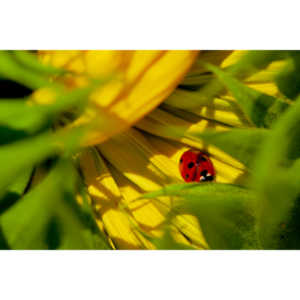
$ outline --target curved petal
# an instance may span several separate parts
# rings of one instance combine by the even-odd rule
[[[161,103],[174,90],[193,63],[198,53],[197,51],[164,51],[160,50],[138,51],[99,51],[41,51],[39,54],[41,61],[72,72],[55,79],[63,82],[68,88],[80,87],[88,85],[91,80],[96,78],[101,79],[107,76],[112,76],[112,80],[101,86],[90,95],[91,108],[95,111],[104,112],[118,120],[118,133],[135,123]],[[112,134],[111,130],[106,131],[102,125],[101,130],[96,126],[95,131],[87,140],[87,144],[97,144],[109,138]],[[97,118],[102,115],[87,113],[75,121],[72,126],[88,123],[93,121],[97,123]]]

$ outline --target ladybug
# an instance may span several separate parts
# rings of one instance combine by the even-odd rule
[[[181,175],[186,182],[198,182],[213,181],[215,176],[215,171],[212,163],[208,156],[202,152],[194,150],[188,150],[181,155],[180,161],[179,168]]]

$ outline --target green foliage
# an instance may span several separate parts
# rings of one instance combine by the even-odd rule
[[[256,220],[255,225],[259,242],[263,248],[272,249],[300,248],[300,240],[297,233],[300,226],[297,218],[299,211],[299,194],[300,190],[299,179],[299,164],[297,160],[300,154],[300,146],[299,139],[300,129],[299,115],[300,117],[299,101],[292,107],[286,111],[289,106],[288,102],[264,94],[251,89],[228,73],[224,72],[214,66],[208,66],[218,77],[219,79],[234,96],[244,112],[257,127],[272,127],[270,131],[259,129],[234,129],[227,132],[203,132],[197,136],[213,144],[242,162],[247,166],[252,166],[253,170],[251,187],[257,198],[255,212]],[[286,68],[277,78],[279,89],[291,98],[297,95],[296,89],[299,76],[294,69],[287,76]],[[297,65],[298,52],[292,55],[294,64]],[[289,54],[285,52],[282,57]],[[238,63],[242,64],[242,60]]]
[[[156,248],[156,249],[163,250],[195,250],[195,248],[176,242],[173,237],[172,237],[170,228],[166,228],[164,232],[164,235],[160,238],[154,238],[150,239],[153,244]]]
[[[300,224],[299,218],[300,208],[300,99],[294,99],[299,93],[300,76],[299,71],[299,51],[250,51],[245,55],[234,65],[223,71],[216,66],[202,62],[204,66],[215,74],[216,78],[196,92],[185,92],[193,95],[185,98],[187,102],[181,105],[179,97],[170,99],[169,104],[173,105],[177,103],[192,111],[193,107],[207,104],[215,94],[221,92],[220,83],[233,95],[244,114],[253,124],[253,128],[241,129],[231,129],[221,132],[210,130],[189,134],[191,138],[200,139],[219,148],[241,162],[250,169],[250,178],[246,192],[250,195],[249,199],[237,193],[239,186],[226,186],[227,191],[223,191],[222,185],[218,184],[207,185],[203,184],[195,185],[188,184],[169,187],[155,193],[148,194],[147,197],[158,197],[164,195],[171,195],[182,200],[180,209],[184,208],[197,216],[210,247],[220,249],[248,248],[279,249],[300,249],[300,240],[299,236]],[[284,69],[273,75],[282,94],[279,98],[273,97],[248,87],[240,80],[259,71],[273,62],[279,60],[285,60]],[[244,226],[235,216],[243,216]],[[225,229],[232,228],[231,233]]]
[[[37,72],[47,75],[61,75],[65,73],[66,73],[66,71],[61,69],[58,69],[50,65],[45,65],[40,63],[37,59],[36,55],[33,54],[27,51],[11,51],[11,54],[15,57],[16,61],[17,62],[24,67]]]
[[[256,90],[250,88],[243,84],[238,80],[234,77],[218,68],[212,65],[208,65],[207,67],[216,74],[219,79],[228,89],[232,94],[248,118],[258,127],[267,127],[271,126],[270,121],[274,121],[288,106],[283,100],[264,94]],[[271,111],[272,117],[268,117]]]
[[[279,90],[287,97],[292,100],[294,100],[300,93],[300,79],[299,75],[300,69],[300,55],[299,51],[288,51],[287,54],[288,54],[288,58],[287,63],[283,70],[277,75],[276,80]]]
[[[269,50],[254,50],[252,51],[245,51],[245,54],[233,65],[227,68],[227,72],[236,77],[241,78],[239,79],[245,78],[258,72],[265,68],[271,63],[275,61],[281,60],[286,58],[288,54],[287,51]]]
[[[165,103],[171,107],[189,111],[185,116],[193,115],[193,108],[209,104],[213,96],[221,97],[227,90],[236,100],[236,105],[252,126],[245,129],[230,128],[226,131],[217,132],[210,130],[188,134],[191,140],[202,140],[208,144],[212,144],[244,164],[249,171],[249,180],[244,187],[230,184],[210,183],[172,185],[141,197],[155,199],[168,195],[174,199],[174,207],[166,223],[164,234],[161,238],[146,237],[159,249],[194,249],[174,241],[169,225],[173,217],[180,213],[191,213],[197,217],[210,249],[300,249],[300,115],[300,58],[299,51],[248,51],[233,65],[225,69],[218,68],[223,57],[212,57],[206,61],[199,60],[195,70]],[[65,71],[40,64],[34,54],[27,51],[0,51],[0,79],[16,82],[31,89],[48,88],[55,94],[54,102],[44,105],[31,102],[27,95],[18,99],[10,99],[0,96],[0,249],[111,249],[106,238],[97,226],[87,192],[74,164],[73,156],[80,148],[82,137],[87,127],[65,130],[64,126],[79,116],[84,110],[89,94],[104,81],[92,81],[87,88],[68,91],[60,83],[53,83],[52,77],[63,75]],[[285,61],[283,69],[272,75],[280,93],[274,97],[245,86],[243,80],[261,71],[275,61]],[[37,183],[33,179],[37,165],[48,163],[51,158],[51,162],[44,177]],[[178,134],[183,131],[178,127]],[[80,194],[81,203],[77,202]]]
[[[257,174],[253,179],[253,187],[256,191],[259,197],[258,206],[258,215],[257,224],[261,240],[265,248],[275,248],[279,247],[281,243],[280,238],[284,231],[283,229],[288,226],[293,214],[295,213],[294,208],[299,211],[297,203],[300,193],[300,178],[299,174],[300,168],[299,160],[300,156],[299,137],[300,131],[300,102],[298,99],[293,106],[287,111],[275,125],[273,129],[272,134],[264,143],[261,148],[261,152],[257,158],[256,167]],[[300,248],[300,239],[295,231],[294,242],[297,242],[297,248]],[[289,230],[294,229],[289,226]]]
[[[0,198],[0,215],[2,215],[5,211],[16,203],[23,195],[25,191],[29,184],[33,172],[33,168],[26,168],[28,169],[23,169],[22,172],[5,190],[1,191]],[[0,248],[1,250],[1,246],[0,244]]]
[[[25,168],[30,168],[46,159],[47,157],[59,152],[59,145],[56,136],[51,133],[45,133],[39,136],[27,139],[10,144],[5,145],[0,148],[0,162],[2,170],[0,177],[0,190],[4,189],[10,184],[12,180],[22,172]]]
[[[28,99],[1,99],[0,89],[0,162],[1,166],[0,181],[0,249],[109,249],[110,247],[97,225],[80,179],[71,163],[73,154],[79,149],[82,137],[87,128],[81,127],[67,131],[63,129],[52,130],[57,126],[57,121],[67,112],[72,110],[75,117],[83,111],[89,94],[100,82],[94,82],[86,88],[67,91],[61,85],[51,83],[50,75],[59,75],[63,71],[50,67],[41,65],[31,53],[23,51],[0,51],[0,72],[2,78],[12,80],[34,89],[41,87],[47,87],[51,89],[56,97],[52,103],[46,104],[37,104]],[[56,157],[53,168],[42,182],[32,185],[32,176],[34,168],[52,157]],[[75,199],[79,194],[82,198],[81,205]]]
[[[214,145],[238,160],[248,167],[252,167],[252,162],[255,155],[261,146],[262,142],[266,139],[270,132],[266,129],[254,128],[252,129],[233,129],[226,131],[221,131],[221,132],[209,130],[199,133],[192,134],[194,136]]]
[[[49,85],[49,81],[46,76],[40,73],[31,71],[26,68],[26,66],[22,65],[16,60],[14,55],[12,51],[0,51],[0,77],[12,80],[29,87],[34,89]]]
[[[105,240],[101,235],[99,231],[95,231],[96,226],[90,227],[84,215],[88,213],[81,210],[75,199],[76,185],[76,174],[73,168],[68,162],[60,160],[43,182],[34,189],[28,193],[12,207],[7,210],[0,218],[0,222],[3,235],[10,247],[14,249],[82,249],[109,248]]]
[[[145,197],[149,198],[165,196],[171,196],[178,200],[174,200],[175,204],[174,212],[184,212],[191,213],[197,217],[200,223],[202,230],[211,249],[250,249],[259,247],[254,224],[255,219],[254,214],[254,208],[255,200],[254,195],[250,190],[237,186],[226,184],[218,184],[210,183],[208,184],[184,184],[172,185],[153,193],[146,194]]]
[[[19,100],[7,100],[1,99],[0,104],[0,125],[3,129],[4,127],[16,130],[20,130],[25,131],[29,133],[34,133],[41,129],[46,122],[44,115],[45,115],[47,110],[44,107],[35,105],[29,105],[25,101]]]
[[[232,77],[239,79],[244,79],[259,72],[275,61],[279,61],[288,58],[288,51],[278,51],[270,50],[268,51],[246,51],[236,63],[226,68],[226,75]],[[190,91],[195,90],[193,102],[183,101],[181,102],[189,102],[184,104],[187,109],[192,111],[194,107],[198,107],[212,100],[216,96],[222,94],[224,91],[224,83],[222,82],[211,73],[206,71],[196,76],[187,77],[184,82],[192,83],[192,85],[184,86]],[[205,56],[200,55],[200,58],[197,63],[199,68],[200,65],[205,70],[212,71],[213,61],[205,59]],[[167,99],[167,103],[175,103],[175,106],[178,106],[178,99],[171,94],[170,99]],[[215,59],[214,64],[219,63]]]

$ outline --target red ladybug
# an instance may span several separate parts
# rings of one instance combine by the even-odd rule
[[[188,150],[181,155],[179,168],[181,175],[186,182],[194,182],[213,181],[215,176],[215,171],[213,165],[211,161],[207,155],[199,151],[192,150]]]

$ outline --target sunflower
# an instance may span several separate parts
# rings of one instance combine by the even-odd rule
[[[167,222],[166,216],[172,211],[172,197],[165,197],[159,201],[142,198],[143,194],[157,190],[169,184],[183,182],[178,167],[181,154],[191,148],[206,152],[211,159],[216,170],[216,182],[225,183],[241,183],[247,172],[244,165],[217,148],[193,137],[192,132],[202,132],[207,129],[213,129],[217,131],[225,131],[233,127],[247,127],[252,126],[235,103],[235,99],[227,93],[220,93],[210,101],[202,102],[200,106],[194,100],[197,96],[198,90],[190,90],[208,81],[212,74],[196,63],[191,67],[198,53],[190,51],[74,51],[47,51],[39,53],[42,63],[65,69],[73,73],[55,79],[61,81],[70,88],[86,86],[91,78],[101,78],[115,74],[112,80],[91,94],[90,102],[94,105],[93,109],[107,109],[123,121],[124,127],[118,126],[121,133],[114,132],[111,136],[97,131],[88,140],[89,147],[81,151],[78,157],[80,167],[91,201],[99,228],[107,235],[113,248],[122,249],[134,248],[141,249],[154,248],[153,239],[161,237],[168,222],[172,235],[177,243],[197,248],[206,249],[208,245],[202,233],[201,228],[196,218],[190,214],[178,213]],[[204,51],[196,58],[219,65],[222,68],[228,67],[240,58],[243,52],[217,51]],[[278,92],[273,83],[249,77],[246,81],[249,86],[273,94]],[[181,128],[184,134],[174,135],[171,129]],[[87,119],[84,115],[75,124]],[[192,68],[183,81],[183,76]],[[164,103],[157,107],[165,99]]]
[[[216,171],[215,182],[220,184],[245,186],[251,172],[247,163],[225,150],[211,138],[211,134],[229,133],[234,129],[254,129],[257,125],[248,114],[235,89],[231,89],[230,80],[234,77],[253,93],[262,93],[270,97],[284,98],[274,81],[274,74],[283,67],[284,63],[280,57],[266,63],[253,62],[246,51],[39,51],[37,55],[42,65],[43,72],[50,73],[50,84],[33,85],[35,90],[27,102],[30,107],[55,107],[54,131],[60,132],[59,140],[55,139],[54,144],[63,145],[66,134],[75,129],[86,128],[80,135],[80,147],[72,156],[84,184],[81,194],[77,192],[77,199],[81,206],[86,198],[98,227],[112,249],[139,249],[172,248],[207,249],[212,247],[203,233],[199,219],[193,212],[178,208],[176,198],[169,194],[164,194],[157,197],[148,197],[152,193],[184,182],[179,171],[179,161],[184,152],[191,149],[204,152],[212,162]],[[36,186],[45,175],[38,167],[31,183],[31,188]],[[60,93],[69,95],[70,103],[60,107]],[[234,75],[228,79],[226,74]],[[81,101],[86,104],[82,108]],[[167,239],[169,244],[163,244]],[[209,187],[210,183],[204,185]]]

